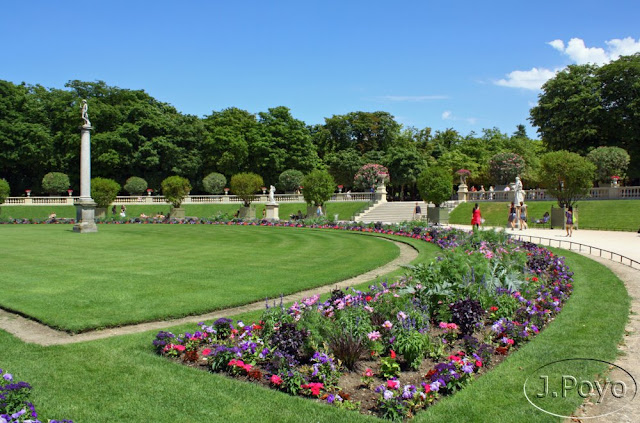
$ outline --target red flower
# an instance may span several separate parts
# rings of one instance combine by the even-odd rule
[[[211,349],[207,348],[203,350],[202,353],[203,356],[207,356],[211,353]]]
[[[368,302],[372,300],[372,297],[369,295],[368,294],[365,298],[366,301]]]
[[[272,375],[270,379],[270,382],[277,386],[281,385],[283,382],[282,378],[280,376],[276,375]]]
[[[476,367],[482,367],[482,365],[483,365],[481,361],[477,360],[476,361],[475,363]]]
[[[390,350],[390,358],[395,359],[396,359],[396,354],[394,350]]]
[[[498,311],[498,307],[494,306],[492,306],[491,308],[490,306],[490,311],[493,312]]]

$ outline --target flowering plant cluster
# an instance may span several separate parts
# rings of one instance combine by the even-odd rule
[[[198,332],[177,335],[164,331],[159,332],[153,345],[159,354],[208,367],[212,371],[261,383],[290,394],[312,397],[332,405],[352,409],[359,409],[362,402],[375,405],[362,410],[395,420],[410,417],[418,410],[465,387],[474,376],[540,332],[561,309],[571,293],[571,273],[562,258],[535,244],[515,242],[490,232],[477,234],[448,229],[323,224],[315,226],[345,230],[394,234],[419,239],[439,245],[443,248],[441,257],[428,266],[417,266],[406,276],[392,283],[384,282],[370,286],[365,290],[334,290],[324,302],[318,294],[304,299],[287,308],[282,304],[269,304],[258,322],[251,325],[220,318],[211,325],[201,323]],[[358,385],[346,385],[343,375],[356,371]],[[407,370],[416,370],[424,377],[408,376]],[[357,368],[365,361],[365,372]]]
[[[13,375],[0,369],[0,423],[43,423],[38,418],[38,414],[35,409],[35,406],[29,400],[30,392],[32,388],[27,382],[21,381],[15,381]],[[73,423],[72,420],[46,420],[50,423]]]
[[[502,184],[508,183],[515,180],[515,177],[522,174],[525,168],[525,161],[523,157],[515,153],[509,152],[495,154],[489,161],[489,172],[492,177],[497,183]]]
[[[360,187],[368,189],[381,184],[385,184],[390,181],[389,172],[387,168],[379,164],[369,163],[360,168],[354,177],[354,183],[356,187]]]
[[[456,171],[456,174],[463,176],[468,176],[472,173],[469,170],[465,169],[458,169],[460,170]]]

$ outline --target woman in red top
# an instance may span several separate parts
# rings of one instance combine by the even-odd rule
[[[481,223],[482,218],[478,203],[476,203],[474,208],[472,212],[472,217],[471,224],[474,228],[475,229],[479,229],[479,226]]]

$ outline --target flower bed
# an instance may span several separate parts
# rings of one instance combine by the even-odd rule
[[[301,395],[336,406],[393,420],[408,418],[445,395],[453,394],[533,337],[553,319],[571,293],[571,274],[561,258],[534,244],[513,242],[504,235],[495,232],[467,233],[459,230],[435,228],[378,227],[319,225],[338,229],[376,232],[413,237],[437,244],[443,248],[441,256],[431,264],[412,267],[406,276],[396,282],[373,285],[366,290],[335,290],[325,302],[316,295],[286,308],[282,304],[268,303],[260,320],[250,325],[221,318],[209,325],[201,323],[197,331],[178,335],[163,331],[158,333],[153,343],[157,353],[183,363],[267,386],[294,395]],[[278,226],[302,226],[302,224],[283,223]]]
[[[38,414],[35,409],[35,406],[29,400],[30,392],[32,388],[27,382],[21,381],[14,381],[13,375],[0,369],[0,423],[42,423],[38,418]],[[46,420],[50,423],[73,423],[73,420]]]

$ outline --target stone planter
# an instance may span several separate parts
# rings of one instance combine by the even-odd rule
[[[177,208],[171,207],[170,210],[170,215],[169,213],[170,218],[181,219],[185,218],[185,209],[183,208]]]
[[[255,219],[256,217],[256,211],[255,207],[244,207],[244,206],[239,209],[239,212],[238,217],[241,219]]]
[[[552,205],[551,211],[550,224],[550,228],[553,229],[554,227],[564,229],[565,227],[565,209],[561,208],[553,207]]]
[[[437,207],[427,207],[427,217],[430,223],[436,224],[445,225],[449,223],[449,211],[447,208]]]
[[[95,218],[98,219],[102,219],[106,217],[106,214],[107,208],[96,208],[95,211]]]

